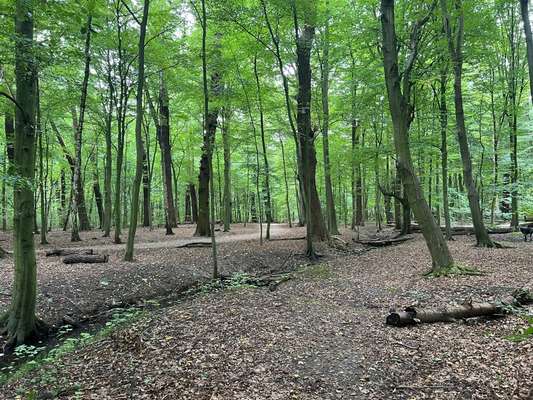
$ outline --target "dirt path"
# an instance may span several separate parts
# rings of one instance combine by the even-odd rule
[[[174,248],[181,245],[197,242],[211,243],[210,238],[200,237],[185,237],[191,230],[188,225],[185,232],[178,232],[178,236],[162,236],[165,238],[158,241],[152,242],[137,242],[142,239],[136,238],[135,250]],[[255,240],[259,240],[260,236],[260,227],[255,224],[248,227],[245,233],[236,233],[230,232],[226,233],[221,231],[217,232],[215,236],[217,243],[237,242]],[[82,242],[81,244],[64,243],[63,247],[73,247],[85,249],[91,248],[97,251],[121,251],[125,249],[125,244],[107,244],[97,243],[93,245],[88,245]],[[271,238],[281,238],[294,237],[295,229],[290,228],[284,224],[271,224]],[[266,226],[262,228],[265,230]]]

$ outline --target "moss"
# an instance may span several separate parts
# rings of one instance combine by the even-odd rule
[[[432,270],[425,274],[426,277],[431,277],[436,278],[440,277],[463,276],[461,275],[472,276],[481,276],[485,274],[477,269],[457,264],[452,265],[447,267],[441,268],[435,271]]]
[[[313,264],[303,268],[298,271],[298,275],[304,278],[320,280],[325,279],[332,277],[332,272],[328,265],[324,263],[317,264]]]

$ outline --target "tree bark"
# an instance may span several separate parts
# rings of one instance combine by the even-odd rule
[[[266,240],[270,240],[270,226],[272,222],[272,206],[270,186],[270,171],[267,152],[265,136],[263,104],[259,76],[257,68],[257,58],[254,56],[254,73],[257,90],[257,96],[260,119],[260,129],[262,149],[265,174],[265,213],[267,226],[266,231]]]
[[[169,101],[163,72],[161,72],[160,77],[159,100],[159,133],[158,137],[161,151],[161,160],[163,164],[163,175],[165,199],[165,207],[167,223],[173,228],[177,227],[176,220],[176,213],[173,196],[172,169],[172,161],[170,139],[169,116]]]
[[[84,55],[85,59],[84,77],[82,83],[80,103],[79,119],[75,127],[75,149],[74,164],[73,185],[75,193],[72,203],[72,213],[71,242],[81,241],[79,234],[79,230],[86,230],[90,229],[89,219],[86,213],[85,201],[81,205],[77,201],[82,199],[83,185],[81,168],[82,148],[83,138],[82,138],[86,105],[88,87],[88,83],[90,75],[90,65],[91,57],[90,53],[92,24],[92,11],[90,10],[87,18],[86,27],[86,35]],[[78,215],[81,209],[82,213]],[[78,224],[78,217],[79,219],[79,227]]]
[[[114,88],[111,73],[111,65],[109,51],[107,54],[107,66],[108,102],[108,106],[105,112],[105,128],[104,132],[105,140],[105,156],[104,179],[104,208],[103,225],[104,237],[110,237],[112,214],[112,129],[113,107]]]
[[[444,23],[444,27],[448,41],[448,47],[453,65],[454,75],[454,97],[456,121],[456,130],[463,166],[463,179],[468,191],[468,197],[473,224],[475,228],[476,234],[477,245],[483,247],[494,247],[494,244],[488,235],[484,224],[482,212],[480,206],[478,192],[473,177],[471,157],[466,129],[463,105],[462,86],[462,76],[463,56],[462,51],[464,32],[464,18],[462,4],[462,0],[455,0],[456,8],[459,14],[457,18],[456,37],[456,43],[453,38],[450,17],[447,10],[446,0],[440,0]]]
[[[442,190],[443,208],[445,227],[445,235],[447,240],[452,240],[451,229],[451,223],[449,207],[448,184],[448,161],[447,138],[447,134],[448,116],[446,95],[447,71],[447,67],[443,67],[441,70],[440,79],[440,88],[439,113],[441,137],[441,145],[440,149],[441,153]]]
[[[231,141],[229,125],[230,122],[231,112],[228,108],[224,108],[223,113],[223,120],[221,132],[222,133],[224,160],[224,178],[223,201],[223,222],[224,226],[223,228],[224,232],[230,231],[230,225],[232,221],[232,208],[231,173]]]
[[[128,236],[125,254],[124,261],[133,261],[134,243],[138,219],[140,187],[143,173],[143,160],[145,153],[144,151],[142,129],[143,115],[143,90],[145,70],[144,60],[145,58],[145,40],[149,11],[150,0],[144,0],[143,15],[140,26],[140,30],[138,50],[138,71],[136,101],[136,121],[135,128],[136,150],[136,168],[132,191],[131,210]]]
[[[526,41],[527,51],[527,58],[529,75],[530,91],[531,101],[533,105],[533,39],[530,20],[529,17],[529,0],[520,0],[521,10],[521,14],[523,22]]]
[[[297,120],[298,135],[301,151],[303,179],[307,234],[308,235],[306,252],[309,258],[316,258],[313,246],[313,239],[324,240],[328,239],[329,235],[324,220],[316,185],[316,168],[317,162],[314,142],[315,138],[315,131],[312,127],[311,114],[311,81],[312,75],[310,59],[315,30],[310,13],[315,11],[304,10],[304,26],[300,34],[297,23],[296,7],[293,3],[293,13],[295,24],[294,29],[297,34],[296,42],[298,88],[297,103],[298,107]]]
[[[324,29],[323,48],[321,67],[321,80],[322,112],[323,116],[322,127],[323,151],[325,189],[326,197],[326,213],[328,230],[331,235],[339,235],[334,197],[332,188],[330,159],[329,148],[329,139],[328,135],[329,131],[329,76],[330,72],[329,59],[329,47],[330,35],[329,22],[330,18],[329,7],[329,0],[326,0],[325,5],[326,20]]]
[[[420,31],[430,16],[415,22],[411,36],[411,52],[401,77],[398,68],[398,50],[395,28],[394,0],[381,0],[381,19],[383,38],[383,53],[385,78],[391,115],[393,123],[393,130],[394,142],[397,158],[397,167],[405,189],[405,194],[418,222],[421,226],[423,235],[431,255],[432,261],[432,271],[438,271],[452,267],[454,262],[443,236],[435,221],[423,194],[419,180],[414,171],[409,142],[409,129],[413,116],[413,107],[409,102],[411,85],[410,74],[417,56]]]
[[[35,314],[37,287],[36,268],[36,257],[33,236],[34,202],[33,183],[35,176],[35,106],[36,80],[35,61],[33,51],[33,1],[16,0],[15,29],[18,39],[15,46],[16,99],[18,104],[15,111],[16,122],[15,127],[14,163],[17,167],[17,175],[28,183],[16,185],[14,189],[13,242],[14,258],[14,279],[11,303],[7,317],[7,338],[9,347],[24,343],[32,338],[36,333],[38,326]]]
[[[280,138],[281,151],[282,155],[283,170],[285,187],[285,197],[287,212],[288,223],[290,228],[292,228],[292,218],[290,206],[289,195],[289,189],[287,175],[286,164],[284,147],[282,138]]]

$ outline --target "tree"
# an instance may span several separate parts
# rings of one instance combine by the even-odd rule
[[[330,29],[329,0],[326,0],[326,20],[324,28],[324,34],[322,46],[322,57],[320,65],[321,71],[321,80],[322,112],[323,116],[322,127],[323,149],[324,175],[326,198],[326,214],[329,233],[333,235],[338,235],[339,231],[337,225],[337,219],[331,179],[331,172],[328,134],[330,121],[329,114],[329,82],[330,68],[329,63]]]
[[[521,12],[522,19],[524,27],[527,49],[527,59],[529,72],[530,90],[531,100],[533,104],[533,38],[531,29],[531,25],[529,17],[529,0],[520,0]]]
[[[34,6],[33,1],[23,0],[16,0],[15,33],[18,37],[16,44],[16,98],[15,119],[14,168],[17,179],[14,189],[14,214],[13,218],[14,254],[14,282],[11,303],[8,313],[3,318],[6,328],[8,340],[8,348],[25,342],[33,338],[42,327],[35,314],[37,286],[36,269],[36,258],[32,231],[35,212],[33,186],[35,175],[35,100],[37,75],[35,68],[33,33],[33,24]]]
[[[383,56],[385,77],[390,111],[392,119],[394,144],[397,158],[397,167],[403,183],[407,199],[420,226],[432,259],[432,271],[438,273],[443,270],[453,267],[454,262],[440,228],[436,223],[426,201],[418,178],[415,173],[409,143],[409,130],[413,117],[413,107],[410,102],[411,76],[418,54],[418,50],[421,34],[421,30],[429,18],[429,14],[415,22],[410,35],[409,54],[402,75],[400,75],[398,63],[398,45],[395,26],[394,0],[381,0],[381,18],[383,41]]]
[[[80,216],[80,226],[78,226],[78,215],[80,207],[85,210],[84,198],[81,193],[84,189],[82,181],[81,160],[82,156],[83,130],[87,96],[88,85],[90,74],[90,65],[91,57],[90,53],[92,26],[92,14],[94,6],[94,0],[88,3],[88,14],[85,29],[86,34],[84,55],[85,57],[85,66],[81,92],[79,116],[79,120],[76,121],[73,113],[75,136],[75,153],[74,160],[73,183],[74,196],[72,198],[72,206],[71,204],[72,214],[71,241],[76,242],[81,240],[79,233],[79,229],[84,230],[90,229],[89,221],[83,211]],[[79,201],[83,201],[82,205]]]
[[[466,129],[463,105],[462,84],[462,79],[463,57],[462,50],[464,38],[464,16],[461,0],[455,0],[455,7],[458,14],[455,35],[455,40],[452,32],[451,19],[447,9],[447,0],[440,0],[441,8],[451,61],[452,61],[454,74],[454,96],[456,123],[456,132],[460,150],[463,167],[463,178],[468,190],[468,199],[476,237],[477,245],[483,247],[494,247],[494,244],[490,238],[485,227],[479,201],[479,195],[473,178],[471,157]]]
[[[140,25],[140,30],[138,52],[138,65],[137,82],[136,105],[135,144],[136,142],[136,165],[135,176],[132,191],[132,199],[130,219],[128,236],[126,250],[124,257],[124,261],[133,261],[134,243],[137,225],[139,206],[139,198],[140,188],[143,172],[144,151],[142,130],[143,116],[143,87],[145,79],[145,40],[148,20],[150,0],[144,0],[143,15]]]

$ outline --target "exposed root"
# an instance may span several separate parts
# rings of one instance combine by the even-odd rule
[[[446,277],[466,275],[467,276],[481,276],[485,274],[483,272],[473,268],[456,265],[455,264],[450,266],[441,268],[427,272],[424,276],[437,278],[440,277]]]

